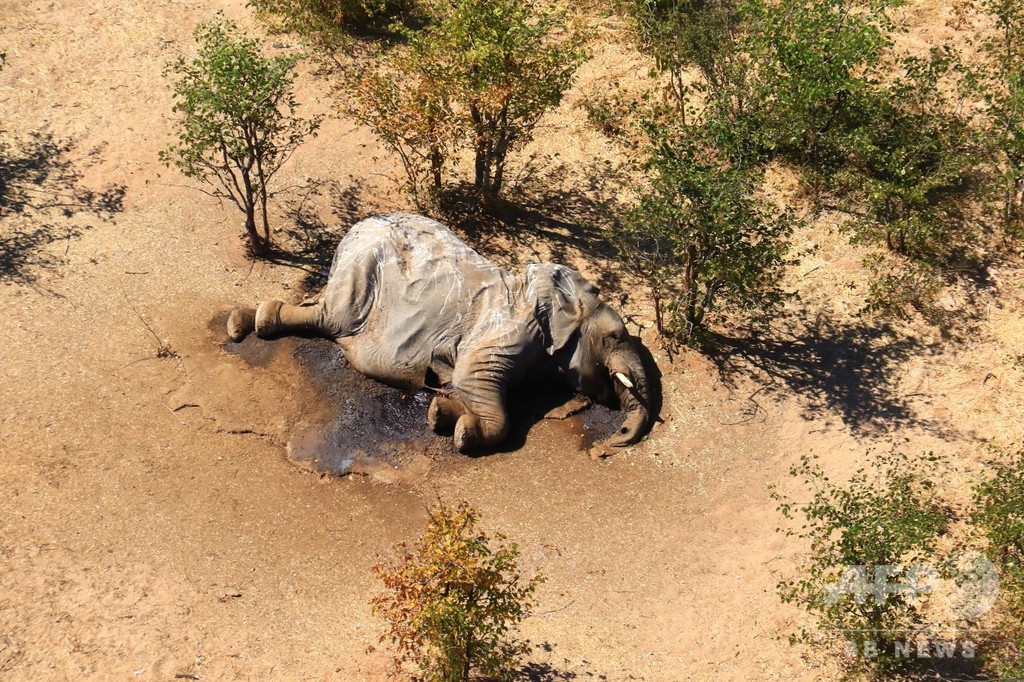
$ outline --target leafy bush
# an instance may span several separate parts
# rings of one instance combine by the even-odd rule
[[[348,111],[360,122],[371,127],[388,150],[398,155],[406,175],[408,188],[417,204],[424,205],[427,197],[434,199],[443,191],[445,170],[450,166],[450,158],[465,134],[452,112],[447,94],[435,87],[433,80],[424,73],[415,73],[410,52],[384,58],[374,69],[360,72],[352,76],[347,87],[350,97]]]
[[[508,154],[528,143],[542,114],[559,103],[583,57],[579,35],[569,29],[568,14],[532,0],[461,0],[433,4],[434,21],[421,31],[409,32],[409,46],[399,49],[373,73],[363,73],[349,81],[350,111],[359,121],[368,124],[389,147],[400,154],[413,186],[430,177],[435,190],[443,185],[442,171],[451,155],[462,145],[469,145],[474,157],[474,185],[485,207],[494,207],[502,191]]]
[[[742,4],[732,0],[634,0],[631,4],[641,43],[653,56],[658,69],[669,77],[666,100],[675,107],[679,124],[700,130],[700,135],[716,148],[716,154],[730,163],[750,167],[767,159],[763,134],[763,103],[758,89],[759,69],[748,49],[751,26],[744,19]]]
[[[645,165],[651,176],[651,187],[613,236],[630,271],[642,277],[653,295],[658,330],[677,341],[700,341],[708,316],[724,303],[737,310],[754,311],[776,306],[784,298],[780,286],[794,220],[790,214],[781,212],[752,196],[759,174],[718,157],[714,147],[701,138],[699,129],[652,121],[646,125],[650,144]]]
[[[780,595],[784,602],[799,605],[815,617],[819,631],[839,635],[859,651],[876,654],[856,657],[854,665],[875,672],[885,672],[907,662],[896,655],[894,644],[901,633],[923,624],[917,590],[918,578],[909,560],[935,550],[936,544],[947,528],[947,510],[936,500],[926,467],[932,460],[908,459],[892,452],[873,461],[869,470],[859,470],[844,486],[831,482],[813,457],[804,456],[790,474],[802,479],[811,499],[803,505],[783,497],[776,490],[772,493],[784,517],[800,524],[800,529],[783,531],[810,542],[810,555],[795,577],[779,582]],[[804,629],[793,641],[817,642],[815,633]],[[887,589],[893,585],[904,585],[910,589]]]
[[[872,275],[868,290],[866,312],[894,319],[910,319],[912,312],[920,314],[929,323],[938,327],[945,327],[949,323],[948,314],[937,302],[945,282],[941,272],[927,264],[890,255],[874,254],[865,260]]]
[[[904,315],[911,304],[933,321],[942,318],[933,298],[946,283],[945,273],[968,270],[977,263],[983,236],[976,222],[964,217],[979,195],[980,183],[975,182],[983,157],[960,101],[954,98],[963,69],[947,50],[935,50],[929,58],[898,58],[892,54],[892,33],[900,28],[890,15],[904,0],[744,0],[633,0],[631,6],[641,42],[668,76],[670,99],[677,104],[681,119],[713,147],[713,154],[729,165],[747,168],[751,178],[766,161],[779,160],[799,172],[818,203],[829,193],[856,218],[848,223],[854,241],[879,245],[900,257],[888,259],[885,278],[872,283],[872,311]]]
[[[258,16],[281,30],[294,32],[321,48],[332,50],[346,45],[351,34],[377,31],[388,28],[388,24],[404,12],[409,11],[413,4],[411,0],[248,0],[247,4],[255,10]]]
[[[626,98],[615,82],[609,90],[602,85],[601,90],[595,89],[581,96],[577,106],[584,110],[588,121],[591,125],[606,136],[613,139],[622,139],[627,136],[630,126],[630,119],[635,109],[635,104]]]
[[[657,68],[669,76],[671,93],[684,110],[689,90],[693,88],[713,99],[720,98],[721,93],[737,80],[737,72],[743,69],[744,57],[739,45],[743,27],[736,0],[631,0],[631,8],[638,35],[645,50],[654,57]],[[694,83],[688,76],[688,70],[696,66],[701,77]]]
[[[848,136],[876,123],[872,108],[884,53],[891,43],[890,36],[893,26],[887,11],[902,4],[902,0],[826,0],[808,3],[801,0],[752,0],[742,8],[744,17],[749,27],[744,47],[759,66],[756,91],[764,110],[761,120],[763,143],[771,153],[780,155],[805,173],[816,190],[844,165],[848,155]]]
[[[909,58],[900,61],[904,75],[875,96],[873,123],[850,135],[848,145],[852,161],[846,173],[856,197],[862,199],[868,210],[853,224],[855,240],[882,243],[891,251],[923,263],[946,263],[967,257],[979,243],[964,214],[973,196],[971,182],[980,154],[967,121],[957,113],[957,103],[949,103],[940,82],[955,66],[948,54],[935,50],[929,59]]]
[[[722,153],[749,161],[779,156],[795,164],[817,183],[842,167],[846,157],[845,135],[867,123],[864,101],[879,77],[876,70],[888,45],[892,24],[886,12],[902,0],[831,0],[809,3],[798,0],[633,0],[631,7],[642,45],[653,55],[658,69],[669,75],[671,92],[684,111],[684,121],[693,124],[693,109],[714,129]],[[690,78],[689,69],[696,67],[697,79]]]
[[[390,623],[380,641],[389,641],[397,647],[396,672],[409,662],[417,668],[421,679],[432,682],[467,682],[473,672],[495,679],[510,680],[518,658],[530,651],[529,645],[512,637],[513,629],[529,614],[535,590],[541,581],[539,577],[525,578],[518,565],[519,552],[515,543],[508,543],[500,534],[490,535],[476,529],[479,514],[463,502],[453,506],[441,504],[432,514],[426,532],[413,548],[399,546],[400,556],[392,562],[380,564],[374,568],[387,589],[371,601],[373,612],[384,617]]]
[[[975,510],[971,521],[983,531],[987,539],[987,555],[999,571],[1001,604],[995,647],[986,655],[986,665],[998,679],[1017,679],[1024,676],[1024,657],[1020,656],[1024,648],[1024,454],[996,463],[993,474],[975,488]]]
[[[1011,229],[1024,236],[1024,144],[1024,6],[1016,0],[985,0],[983,6],[996,20],[997,33],[982,42],[982,51],[988,59],[977,76],[977,90],[985,104],[987,117],[1003,162],[1002,173],[1004,184],[1004,217]]]
[[[984,151],[962,111],[962,102],[950,100],[960,67],[948,53],[937,49],[927,58],[903,58],[895,65],[900,73],[872,96],[871,123],[847,135],[848,165],[839,173],[847,207],[856,217],[846,225],[854,242],[879,245],[889,252],[888,258],[869,258],[869,265],[875,276],[870,286],[868,310],[894,317],[906,317],[909,310],[917,310],[930,325],[946,326],[953,318],[936,303],[940,291],[953,279],[950,274],[975,268],[985,243],[984,223],[969,215],[984,187],[976,180],[983,172]],[[886,268],[874,267],[884,260]]]
[[[261,255],[268,251],[271,241],[268,213],[269,184],[277,172],[307,135],[315,135],[320,123],[320,117],[305,121],[296,117],[297,103],[292,93],[294,58],[284,56],[272,58],[262,57],[258,41],[240,34],[232,22],[219,18],[198,25],[193,33],[199,45],[198,55],[190,61],[182,57],[167,65],[166,74],[174,78],[175,111],[180,117],[174,129],[178,139],[159,155],[163,162],[176,167],[187,177],[199,180],[212,187],[211,194],[229,199],[245,214],[245,226],[252,254]],[[257,228],[257,220],[261,222],[262,234]]]

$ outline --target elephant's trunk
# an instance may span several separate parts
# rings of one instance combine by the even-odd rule
[[[607,365],[621,407],[625,415],[624,421],[619,429],[605,440],[602,445],[614,448],[627,446],[636,442],[646,433],[651,413],[651,398],[650,385],[639,355],[633,349],[626,352],[620,352],[608,359]]]

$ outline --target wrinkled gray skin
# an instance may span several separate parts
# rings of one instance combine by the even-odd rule
[[[237,342],[254,330],[261,339],[299,332],[334,338],[355,370],[388,384],[405,388],[451,386],[451,392],[434,397],[427,416],[435,433],[453,433],[458,451],[498,445],[508,433],[506,399],[510,388],[526,379],[557,372],[578,392],[603,403],[617,399],[625,413],[624,426],[601,445],[619,448],[639,440],[650,420],[649,384],[637,349],[618,314],[598,297],[598,290],[573,269],[548,263],[530,265],[522,278],[488,262],[441,224],[421,216],[397,214],[372,217],[353,226],[337,248],[324,294],[316,305],[294,306],[266,300],[257,309],[235,308],[228,321],[228,335]]]

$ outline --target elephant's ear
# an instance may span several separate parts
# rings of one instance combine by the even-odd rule
[[[564,266],[545,263],[529,265],[527,271],[528,297],[535,302],[535,314],[544,336],[545,347],[548,353],[553,353],[564,347],[579,330],[587,311],[586,299],[597,296],[598,292],[597,288],[575,271]]]

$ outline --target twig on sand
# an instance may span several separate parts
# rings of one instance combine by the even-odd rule
[[[162,340],[149,323],[143,317],[132,303],[122,289],[121,291],[122,295],[129,307],[148,332],[155,340],[157,344],[156,358],[181,358],[170,345],[168,341]]]

